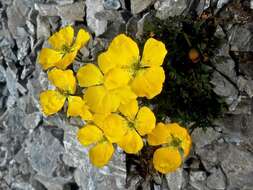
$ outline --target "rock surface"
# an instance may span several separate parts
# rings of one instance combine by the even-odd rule
[[[121,150],[117,149],[115,155],[109,165],[101,169],[96,169],[89,163],[88,150],[79,144],[76,138],[77,126],[82,126],[83,122],[78,119],[65,119],[61,113],[50,117],[43,116],[38,103],[39,93],[43,90],[52,87],[47,79],[46,74],[36,62],[38,53],[47,38],[61,27],[68,24],[73,24],[76,28],[85,27],[95,36],[87,46],[81,50],[82,54],[81,61],[75,61],[73,68],[77,70],[83,63],[95,60],[98,53],[105,49],[110,41],[115,35],[126,31],[141,40],[143,29],[143,23],[151,13],[162,19],[172,16],[196,12],[200,17],[204,10],[208,10],[212,6],[220,19],[228,21],[220,24],[216,31],[216,37],[223,40],[212,59],[216,64],[216,69],[211,82],[214,86],[214,91],[220,96],[225,97],[230,109],[221,120],[217,121],[216,126],[205,131],[196,128],[192,133],[193,147],[190,155],[183,166],[174,173],[169,174],[163,179],[157,177],[157,183],[153,189],[187,190],[252,190],[253,184],[253,119],[252,115],[253,101],[253,89],[252,24],[251,15],[246,11],[252,8],[247,2],[234,6],[235,1],[222,0],[210,1],[180,0],[131,0],[127,1],[117,0],[0,0],[0,143],[0,190],[101,190],[114,189],[112,190],[136,189],[139,184],[135,181],[126,187],[126,178],[125,157]],[[143,189],[152,189],[148,184],[143,184]]]

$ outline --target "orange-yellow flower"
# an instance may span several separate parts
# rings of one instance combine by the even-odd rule
[[[77,134],[77,138],[82,145],[84,146],[93,145],[89,152],[89,155],[91,163],[97,167],[102,167],[106,165],[110,160],[114,152],[114,148],[112,144],[106,138],[101,130],[97,126],[90,124],[89,124],[79,129],[79,130]]]
[[[78,82],[81,87],[88,87],[84,95],[84,99],[87,103],[87,104],[94,113],[99,113],[103,114],[112,112],[116,112],[119,106],[123,103],[123,104],[128,102],[134,99],[136,99],[136,96],[129,86],[125,84],[120,86],[121,85],[119,85],[112,87],[108,87],[105,83],[106,78],[102,73],[98,67],[93,64],[87,64],[79,69],[77,73],[77,78]],[[123,80],[125,79],[120,79],[120,76],[116,75],[112,77],[114,77],[118,79],[119,80]]]
[[[144,48],[143,53],[141,61],[139,55],[139,49],[136,43],[129,37],[123,34],[120,34],[114,38],[109,46],[107,51],[99,55],[98,59],[98,63],[99,67],[104,74],[105,78],[104,83],[107,88],[112,88],[124,85],[129,84],[137,96],[142,97],[146,97],[150,99],[157,95],[161,92],[165,76],[163,68],[161,66],[166,55],[167,51],[163,43],[153,38],[149,38],[146,42]]]
[[[92,116],[88,107],[85,102],[81,97],[76,96],[72,95],[75,93],[76,89],[76,80],[75,78],[72,70],[65,70],[65,71],[58,69],[55,68],[48,72],[48,77],[50,81],[57,89],[55,90],[49,90],[43,91],[40,95],[40,104],[44,113],[44,114],[48,116],[56,113],[61,110],[67,98],[68,100],[68,105],[67,116],[79,116],[83,119],[91,120]]]
[[[126,117],[126,120],[128,124],[128,130],[126,134],[121,140],[116,143],[126,152],[130,154],[135,154],[139,152],[142,148],[143,147],[143,143],[142,136],[144,136],[150,133],[155,127],[156,119],[154,114],[148,107],[144,106],[139,109],[137,100],[134,100],[129,103],[124,105],[121,105],[119,108],[120,112]]]
[[[39,56],[39,62],[44,70],[48,69],[52,67],[56,67],[62,69],[66,69],[74,60],[77,54],[78,50],[84,46],[88,41],[90,38],[90,34],[83,29],[80,29],[74,42],[74,29],[70,26],[66,26],[59,31],[52,35],[48,40],[48,41],[52,48],[43,48],[40,53]]]
[[[162,173],[166,173],[174,171],[181,165],[181,161],[180,150],[182,150],[183,157],[187,157],[190,151],[191,145],[191,138],[187,130],[176,123],[166,124],[166,125],[162,123],[158,123],[154,130],[149,134],[147,139],[150,146],[155,146],[161,145],[165,146],[157,149],[154,154],[153,158],[153,162],[155,169],[156,169]]]

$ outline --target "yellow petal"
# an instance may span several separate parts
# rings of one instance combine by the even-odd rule
[[[122,140],[117,143],[126,153],[131,154],[136,154],[142,149],[143,145],[143,141],[139,134],[133,129],[129,129],[127,133],[122,139]]]
[[[48,116],[56,113],[62,108],[65,102],[66,98],[66,97],[62,95],[62,94],[57,91],[52,90],[48,90],[43,92],[40,94],[40,104],[42,108],[43,113]]]
[[[53,48],[56,49],[60,50],[61,49],[65,46],[71,47],[70,46],[72,45],[74,36],[74,28],[73,30],[72,26],[67,26],[63,28],[58,32],[57,32],[51,36],[48,40],[48,41]]]
[[[94,147],[90,149],[89,153],[89,157],[92,164],[97,167],[99,168],[105,166],[110,160],[114,152],[114,148],[112,144],[109,142],[105,142],[107,141],[100,143],[95,146]]]
[[[130,73],[123,69],[117,68],[113,68],[115,69],[111,69],[105,76],[105,82],[104,84],[106,88],[110,90],[110,89],[114,89],[125,86],[127,85],[131,78],[131,77]]]
[[[162,91],[163,83],[165,79],[165,75],[164,71],[162,67],[153,67],[149,68],[138,71],[136,76],[133,80],[131,84],[132,89],[138,97],[146,97],[149,99],[151,99],[157,95]]]
[[[126,133],[128,129],[127,124],[127,122],[124,118],[117,114],[111,114],[106,117],[102,126],[101,127],[101,128],[105,134],[106,138],[112,143],[120,141],[123,138]]]
[[[76,50],[79,50],[81,48],[89,41],[90,37],[89,33],[83,29],[80,29],[78,32],[75,42],[73,46]]]
[[[171,172],[173,172],[178,168],[180,167],[182,160],[181,162],[181,157],[179,152],[176,148],[168,147],[163,147],[165,148],[160,148],[156,150],[153,156],[153,160],[154,168],[158,171],[164,174]]]
[[[108,91],[102,86],[92,86],[87,89],[84,95],[84,100],[85,100],[87,105],[90,107],[91,111],[95,112],[96,113],[109,113],[117,111],[118,108],[120,104],[120,97],[118,97],[115,93]]]
[[[67,117],[72,116],[76,117],[79,116],[84,120],[90,120],[92,119],[92,115],[90,111],[89,110],[88,106],[86,105],[84,100],[80,97],[76,96],[69,96],[68,99],[68,104]]]
[[[120,103],[123,104],[127,104],[131,101],[136,99],[137,97],[136,95],[132,90],[130,86],[126,86],[113,90],[113,93],[120,98]]]
[[[138,111],[138,101],[135,99],[126,104],[121,104],[119,108],[119,111],[126,117],[130,120],[134,120],[136,115]]]
[[[71,50],[71,52],[65,54],[60,61],[57,62],[56,65],[57,68],[65,70],[70,64],[72,64],[77,54],[77,50]]]
[[[103,76],[98,67],[93,64],[90,63],[82,67],[78,70],[77,75],[78,82],[81,87],[88,87],[98,85],[103,83]]]
[[[50,68],[55,66],[57,62],[59,62],[62,58],[62,57],[61,53],[52,49],[46,48],[44,48],[40,51],[39,56],[39,62],[44,70],[46,70]]]
[[[104,74],[105,74],[117,66],[117,61],[115,61],[112,59],[114,58],[109,56],[111,55],[106,52],[101,53],[98,57],[98,63],[99,67]]]
[[[140,109],[137,115],[135,122],[135,127],[138,132],[141,136],[143,136],[147,134],[151,133],[151,131],[155,128],[156,120],[154,113],[147,107],[143,106],[145,107],[140,108]]]
[[[161,66],[163,63],[165,57],[167,53],[167,51],[163,42],[157,40],[153,38],[149,38],[146,42],[144,47],[143,54],[141,62],[142,67],[143,66]]]
[[[169,132],[172,136],[178,138],[180,141],[181,139],[181,147],[184,151],[184,157],[187,157],[190,151],[192,143],[191,138],[191,137],[188,132],[185,128],[180,126],[179,124],[175,123],[171,123],[166,125]]]
[[[107,73],[108,71],[116,66],[122,66],[120,67],[130,66],[138,62],[139,58],[139,50],[137,44],[129,37],[123,34],[120,34],[114,38],[109,46],[108,50],[100,56],[99,55],[98,62],[99,66],[101,69],[103,73]]]
[[[70,94],[74,94],[76,90],[76,80],[75,78],[72,70],[65,70],[65,71],[58,69],[55,68],[48,72],[48,78],[52,84],[58,88],[60,90],[64,92],[66,92]]]
[[[163,123],[158,123],[156,126],[148,136],[147,140],[149,145],[154,146],[165,144],[167,144],[171,139],[171,135],[169,131],[167,126]]]
[[[78,130],[77,134],[77,138],[79,141],[83,146],[87,146],[91,144],[96,143],[103,139],[103,132],[97,127],[94,125],[88,124]]]
[[[93,124],[96,124],[99,128],[103,128],[104,121],[107,116],[111,114],[112,113],[99,114],[101,113],[94,113],[92,121],[95,123]]]

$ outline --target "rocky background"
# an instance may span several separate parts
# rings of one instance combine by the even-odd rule
[[[219,122],[218,120],[215,128],[208,128],[206,132],[201,129],[195,129],[192,134],[194,145],[191,155],[182,168],[162,179],[157,178],[157,184],[154,188],[158,190],[253,190],[253,100],[253,1],[247,0],[0,0],[0,143],[0,190],[109,190],[126,189],[126,171],[124,161],[124,154],[118,150],[109,166],[99,170],[90,165],[87,155],[87,150],[78,143],[75,137],[79,121],[75,119],[67,120],[61,115],[45,118],[40,112],[38,102],[38,94],[44,89],[50,88],[46,75],[36,62],[37,55],[47,38],[61,27],[68,24],[73,24],[77,27],[85,27],[95,35],[87,47],[82,49],[82,62],[75,61],[74,70],[85,62],[94,60],[98,52],[104,49],[112,38],[120,32],[131,31],[137,38],[142,34],[143,21],[151,11],[155,11],[156,16],[162,19],[181,14],[187,15],[195,11],[200,16],[205,9],[213,6],[221,23],[216,32],[222,42],[213,61],[219,63],[216,68],[225,74],[237,85],[232,85],[229,81],[218,73],[214,73],[212,82],[215,86],[214,91],[219,95],[224,97],[230,109]],[[128,185],[128,189],[135,189],[137,178]],[[145,190],[151,187],[145,186]]]

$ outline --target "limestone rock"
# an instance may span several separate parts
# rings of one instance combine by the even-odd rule
[[[97,15],[95,14],[104,10],[103,1],[104,0],[88,0],[86,1],[87,13],[86,17],[87,21],[88,27],[94,32],[96,36],[98,36],[102,34],[106,31],[107,25],[107,21],[97,19],[95,15]]]

